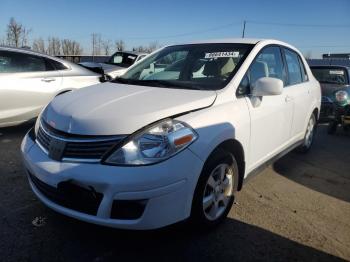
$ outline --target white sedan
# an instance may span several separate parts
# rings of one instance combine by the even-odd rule
[[[55,98],[46,108],[38,119],[35,128],[24,138],[21,149],[31,188],[38,198],[45,204],[60,213],[85,221],[111,227],[134,229],[150,229],[162,227],[186,219],[201,227],[213,226],[225,219],[232,206],[236,192],[242,189],[244,180],[290,150],[297,148],[302,152],[307,152],[311,147],[319,114],[321,98],[320,85],[313,76],[305,60],[297,49],[285,43],[275,40],[229,39],[165,47],[135,64],[120,78]]]
[[[80,66],[67,61],[24,49],[4,47],[0,47],[0,127],[11,126],[19,124],[37,117],[43,107],[51,101],[57,95],[80,88],[96,84],[100,82],[100,75],[90,71]]]

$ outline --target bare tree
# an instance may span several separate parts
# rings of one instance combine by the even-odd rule
[[[92,39],[92,53],[93,57],[95,55],[101,55],[101,51],[102,43],[101,35],[96,33],[94,33],[91,35]]]
[[[110,55],[111,45],[111,41],[109,40],[104,40],[106,41],[102,41],[102,46],[104,54],[105,55]]]
[[[133,47],[133,51],[143,52],[148,53],[152,52],[160,47],[158,43],[159,42],[152,42],[147,46],[145,46],[141,45],[137,47]]]
[[[7,35],[6,33],[7,40],[7,44],[11,46],[19,47],[28,44],[28,36],[31,30],[26,29],[21,23],[16,22],[16,20],[12,17],[9,22],[7,26]]]
[[[4,38],[0,38],[0,46],[5,46],[6,44],[6,42]]]
[[[157,41],[155,41],[150,43],[149,44],[148,49],[147,51],[151,53],[152,52],[159,48],[160,47]]]
[[[45,43],[43,39],[42,38],[38,38],[33,41],[32,48],[33,50],[38,52],[45,53],[46,53]]]
[[[123,40],[119,40],[115,41],[115,46],[117,51],[124,51],[125,49],[125,44]]]
[[[48,44],[47,53],[50,55],[60,55],[61,53],[61,42],[59,38],[55,37],[49,37],[48,40]]]
[[[310,50],[307,51],[303,53],[303,54],[306,60],[307,59],[311,59],[312,55],[312,51]]]
[[[22,25],[22,30],[21,45],[23,47],[27,47],[29,46],[28,41],[29,41],[28,37],[29,39],[29,34],[30,34],[32,30],[30,29],[28,29],[23,26]]]
[[[83,51],[83,50],[79,43],[75,41],[67,39],[61,40],[62,50],[63,55],[81,55]]]

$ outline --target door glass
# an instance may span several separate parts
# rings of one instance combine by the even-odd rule
[[[288,49],[284,49],[285,51],[285,56],[287,64],[288,77],[288,81],[289,85],[293,85],[298,84],[302,82],[302,75],[298,57],[298,54]]]
[[[0,73],[4,73],[27,72],[31,72],[46,71],[47,69],[46,63],[44,59],[41,57],[33,55],[21,53],[12,52],[8,51],[1,51],[0,54]]]
[[[286,78],[284,72],[282,57],[280,50],[280,48],[276,46],[271,46],[273,47],[268,47],[262,50],[252,63],[247,73],[242,80],[237,90],[237,96],[245,95],[250,93],[250,87],[254,86],[255,82],[260,78],[265,77],[270,77],[279,79],[286,83]]]
[[[279,47],[267,47],[261,52],[252,64],[250,68],[250,83],[253,84],[261,77],[270,77],[279,79],[283,81],[285,80],[283,74],[283,63],[281,53]]]

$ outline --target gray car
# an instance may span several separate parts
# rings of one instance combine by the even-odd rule
[[[0,127],[11,126],[16,125],[37,117],[42,108],[52,100],[57,95],[80,88],[96,84],[100,82],[100,75],[70,62],[39,53],[24,49],[5,47],[0,47]]]
[[[82,62],[78,64],[95,71],[97,70],[98,73],[100,69],[107,77],[107,79],[113,79],[119,77],[125,73],[130,66],[139,61],[148,55],[147,53],[138,52],[132,51],[119,51],[111,55],[107,61],[103,63],[87,62]]]

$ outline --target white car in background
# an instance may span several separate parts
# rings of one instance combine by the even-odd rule
[[[109,80],[118,77],[122,76],[127,70],[130,66],[139,61],[149,54],[145,53],[132,51],[118,51],[111,56],[107,61],[103,63],[89,62],[80,62],[79,65],[97,72],[100,72],[105,74]]]
[[[189,218],[195,225],[203,227],[216,225],[226,217],[233,203],[235,192],[241,190],[244,180],[284,154],[296,148],[302,152],[307,152],[312,144],[319,115],[321,99],[320,86],[300,52],[290,45],[276,40],[228,39],[165,47],[132,66],[121,78],[57,97],[47,106],[38,119],[35,127],[24,138],[21,149],[31,188],[38,198],[46,205],[60,213],[85,221],[106,226],[131,229],[151,229],[166,226]]]
[[[0,47],[0,127],[10,126],[19,124],[37,117],[41,110],[56,96],[72,90],[100,83],[100,77],[102,76],[73,63],[39,53],[24,49],[5,47]]]

